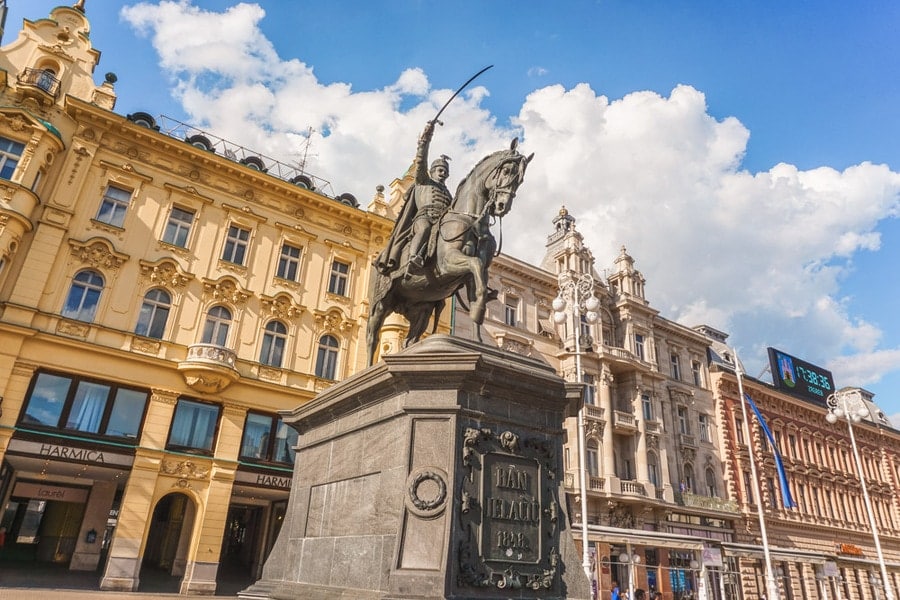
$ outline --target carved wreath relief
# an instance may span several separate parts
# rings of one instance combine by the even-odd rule
[[[555,447],[552,439],[534,437],[524,438],[509,430],[496,433],[490,428],[467,428],[462,433],[462,461],[464,475],[459,490],[459,522],[463,530],[458,547],[458,585],[467,587],[534,590],[547,590],[555,586],[558,578],[558,515]]]

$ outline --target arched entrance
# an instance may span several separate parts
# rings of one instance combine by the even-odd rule
[[[196,510],[195,505],[189,496],[181,493],[172,493],[161,498],[154,509],[148,531],[148,535],[142,560],[138,591],[170,592],[175,593],[180,592],[181,581],[184,574]]]

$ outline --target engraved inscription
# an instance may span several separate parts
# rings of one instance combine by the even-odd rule
[[[542,515],[540,493],[540,475],[537,461],[529,459],[488,452],[484,455],[483,482],[484,497],[483,504],[483,524],[481,543],[481,553],[485,561],[536,563],[541,560],[541,523]]]

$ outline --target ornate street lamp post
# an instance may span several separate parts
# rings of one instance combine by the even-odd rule
[[[594,294],[594,279],[588,272],[575,277],[570,271],[560,275],[558,296],[551,302],[554,311],[553,319],[556,324],[565,323],[571,314],[574,325],[574,333],[576,369],[576,376],[579,383],[583,381],[581,339],[581,320],[582,314],[588,323],[595,323],[599,317],[597,311],[601,304]],[[593,577],[589,552],[587,513],[586,472],[586,447],[584,421],[584,401],[577,414],[578,440],[580,500],[581,508],[582,547],[583,568],[589,581],[593,583]]]
[[[869,414],[869,410],[863,400],[862,395],[859,389],[845,387],[831,394],[826,400],[829,410],[825,417],[826,421],[832,425],[840,419],[846,420],[857,471],[861,486],[865,506],[872,534],[881,573],[882,582],[886,600],[894,600],[893,590],[888,575],[879,537],[873,509],[866,485],[864,472],[853,430],[853,424],[858,423]]]

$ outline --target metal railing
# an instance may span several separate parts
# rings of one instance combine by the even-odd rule
[[[17,80],[19,84],[27,85],[37,87],[55,98],[59,92],[60,84],[60,80],[50,71],[42,69],[31,68],[27,68],[17,76]]]

